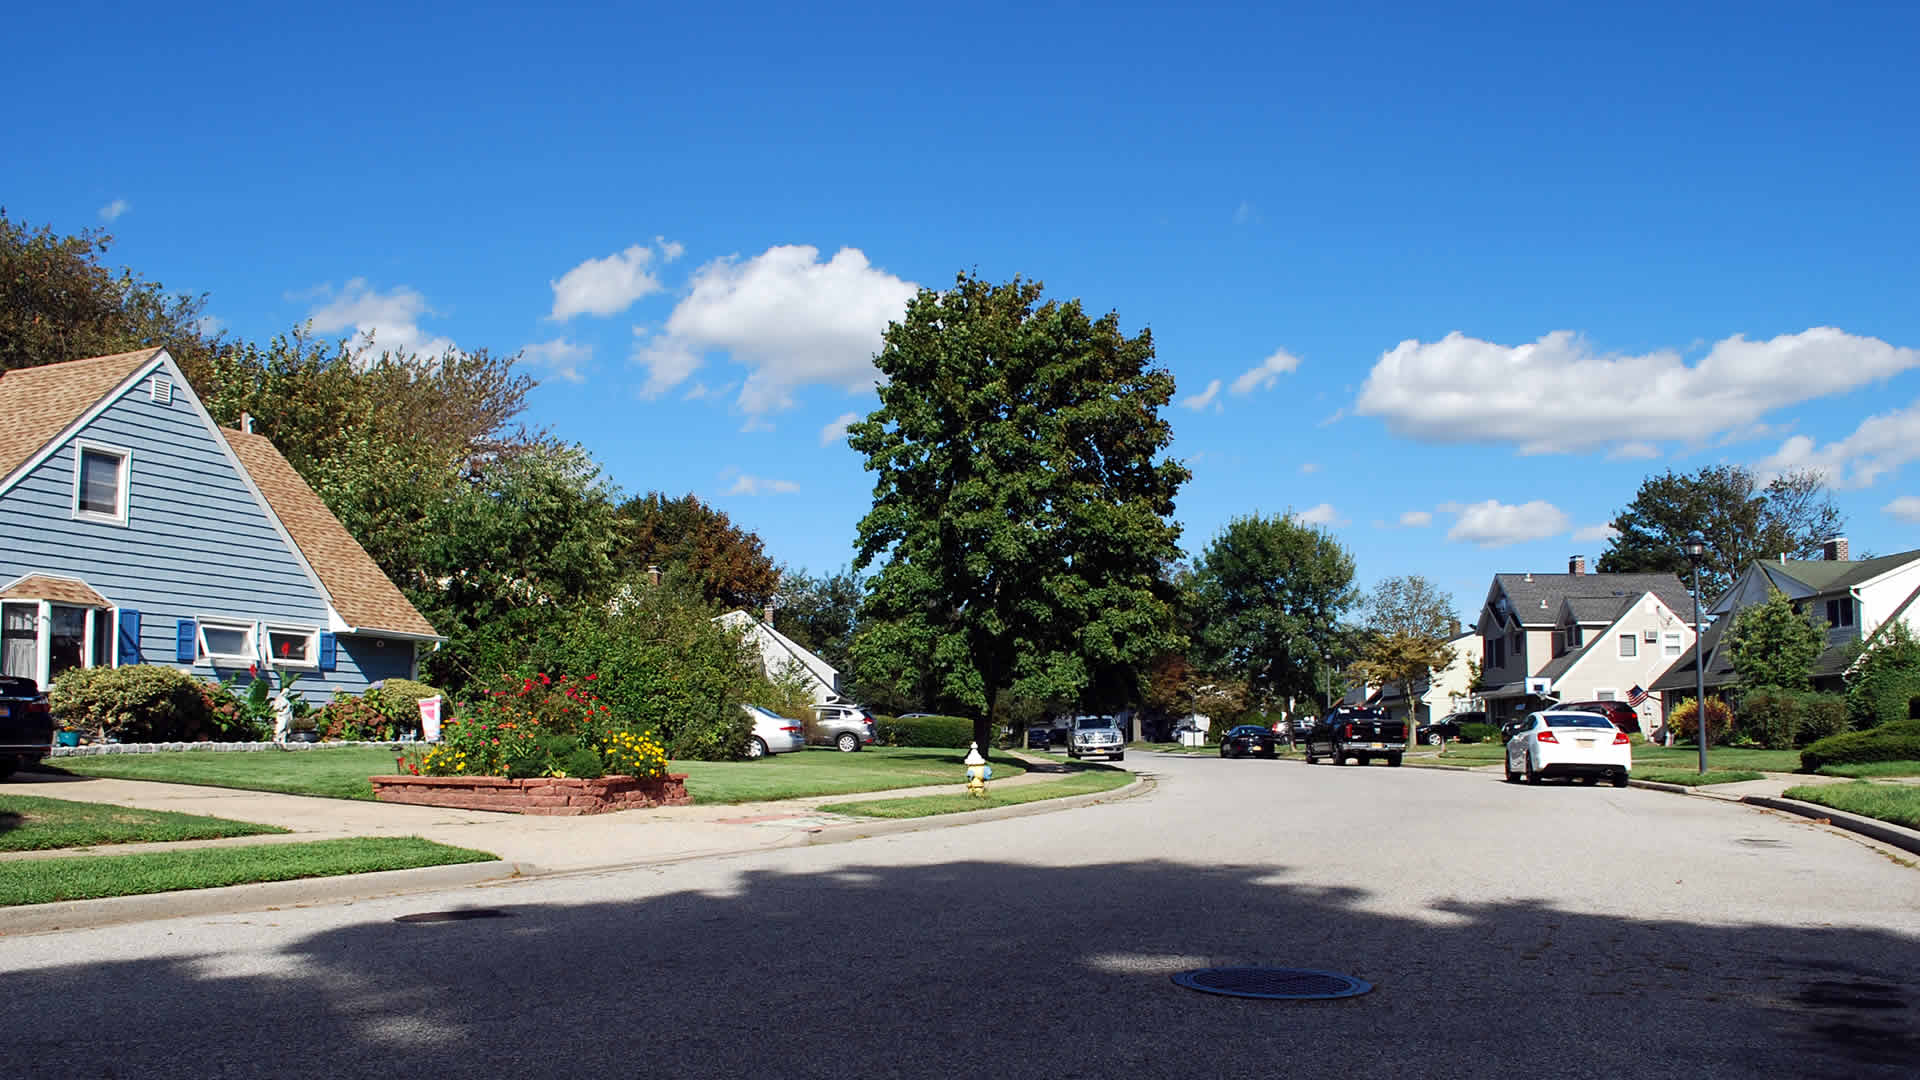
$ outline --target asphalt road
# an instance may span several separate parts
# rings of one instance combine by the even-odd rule
[[[1920,1070],[1920,870],[1857,838],[1766,811],[1636,789],[1510,786],[1478,773],[1133,755],[1126,764],[1158,777],[1155,793],[1115,804],[827,846],[466,889],[436,895],[0,939],[9,1075],[34,1077],[405,1076],[1079,1077],[1624,1075],[1910,1077]],[[1200,994],[1172,984],[1170,973],[1210,965],[1270,965],[1343,971],[1375,984],[1369,995],[1327,1002],[1248,1001]],[[397,924],[394,917],[460,908],[494,908],[499,918]]]

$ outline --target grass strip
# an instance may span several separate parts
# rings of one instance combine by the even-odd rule
[[[1893,761],[1824,766],[1817,771],[1821,775],[1860,778],[1920,776],[1920,761]]]
[[[1911,828],[1920,829],[1920,788],[1912,785],[1882,784],[1862,780],[1847,784],[1795,786],[1784,792],[1785,797],[1813,803]]]
[[[136,809],[122,806],[29,796],[0,795],[0,851],[42,850],[114,844],[182,841],[289,832],[279,827],[183,813]]]
[[[327,797],[373,800],[369,776],[395,774],[398,751],[383,747],[342,747],[322,749],[221,752],[198,750],[64,757],[45,762],[71,774],[177,783]]]
[[[497,860],[494,854],[438,844],[416,837],[380,837],[105,856],[65,856],[0,862],[0,906],[123,896]]]
[[[1702,786],[1765,779],[1764,773],[1751,770],[1710,770],[1703,775],[1696,770],[1691,771],[1678,769],[1649,769],[1632,771],[1632,778],[1637,779],[1684,786]]]
[[[756,761],[730,762],[670,761],[668,771],[687,774],[687,789],[697,803],[733,803],[782,800],[802,797],[844,795],[945,783],[965,783],[965,749],[872,747],[853,753],[842,753],[827,747],[773,755]],[[1023,774],[1026,770],[1017,759],[997,754],[991,758],[995,777],[1004,779]]]
[[[821,809],[829,812],[879,818],[904,819],[988,809],[1117,789],[1134,781],[1133,774],[1124,770],[1095,768],[1059,780],[995,789],[990,782],[988,794],[983,799],[964,794],[864,801],[824,805]]]

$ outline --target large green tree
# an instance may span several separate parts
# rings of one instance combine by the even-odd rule
[[[1175,494],[1190,472],[1164,455],[1172,430],[1161,414],[1175,389],[1172,375],[1156,365],[1150,332],[1125,336],[1116,313],[1090,319],[1078,301],[1043,301],[1041,283],[1018,279],[997,285],[963,274],[949,291],[921,290],[886,333],[878,357],[880,407],[850,429],[849,442],[876,476],[873,507],[858,524],[856,571],[879,562],[864,600],[852,651],[858,677],[881,685],[923,687],[930,705],[975,716],[975,740],[986,749],[994,707],[1005,690],[1027,699],[1108,707],[1118,702],[1088,699],[1138,691],[1138,666],[1177,644],[1162,566],[1175,558],[1179,528],[1171,519]]]
[[[1399,686],[1411,709],[1416,684],[1457,661],[1449,645],[1459,626],[1451,595],[1421,575],[1388,577],[1379,582],[1369,595],[1365,607],[1366,635],[1353,669],[1367,684]]]
[[[690,494],[676,498],[655,491],[623,502],[618,510],[621,538],[614,557],[624,575],[634,576],[658,566],[667,577],[690,583],[712,604],[728,608],[744,607],[757,610],[774,597],[780,585],[780,573],[757,535],[734,524],[726,514]]]
[[[1325,529],[1299,522],[1287,514],[1270,517],[1255,514],[1231,519],[1200,556],[1190,578],[1192,657],[1202,670],[1246,685],[1252,706],[1265,710],[1295,698],[1317,699],[1332,675],[1325,669],[1338,635],[1336,629],[1359,597],[1354,585],[1355,563],[1350,553]]]
[[[1735,614],[1727,642],[1735,672],[1743,689],[1772,688],[1800,691],[1809,689],[1811,667],[1825,647],[1824,623],[1816,624],[1808,615],[1796,611],[1785,594],[1774,588],[1766,602],[1744,608]]]
[[[1690,582],[1691,568],[1683,547],[1688,537],[1697,533],[1706,541],[1707,551],[1701,567],[1702,598],[1709,600],[1727,589],[1750,562],[1759,558],[1818,558],[1823,542],[1843,532],[1845,522],[1818,472],[1805,470],[1786,473],[1761,486],[1752,470],[1736,465],[1713,465],[1685,475],[1671,470],[1644,479],[1633,501],[1610,522],[1616,534],[1596,564],[1600,573],[1672,571]]]
[[[781,571],[774,626],[778,630],[815,653],[845,675],[850,673],[852,643],[863,592],[861,581],[848,567],[834,573],[812,576],[804,571],[790,568]]]

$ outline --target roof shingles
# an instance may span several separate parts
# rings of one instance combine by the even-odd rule
[[[0,478],[10,475],[115,388],[157,357],[163,350],[153,348],[0,373]]]

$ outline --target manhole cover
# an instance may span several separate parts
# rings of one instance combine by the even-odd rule
[[[394,921],[398,923],[431,923],[464,921],[469,920],[510,917],[511,913],[500,909],[474,908],[418,913],[395,917]]]
[[[1267,999],[1329,999],[1355,996],[1369,992],[1373,986],[1362,980],[1338,973],[1306,969],[1249,967],[1205,968],[1176,974],[1171,977],[1179,985],[1202,992],[1239,997]]]

